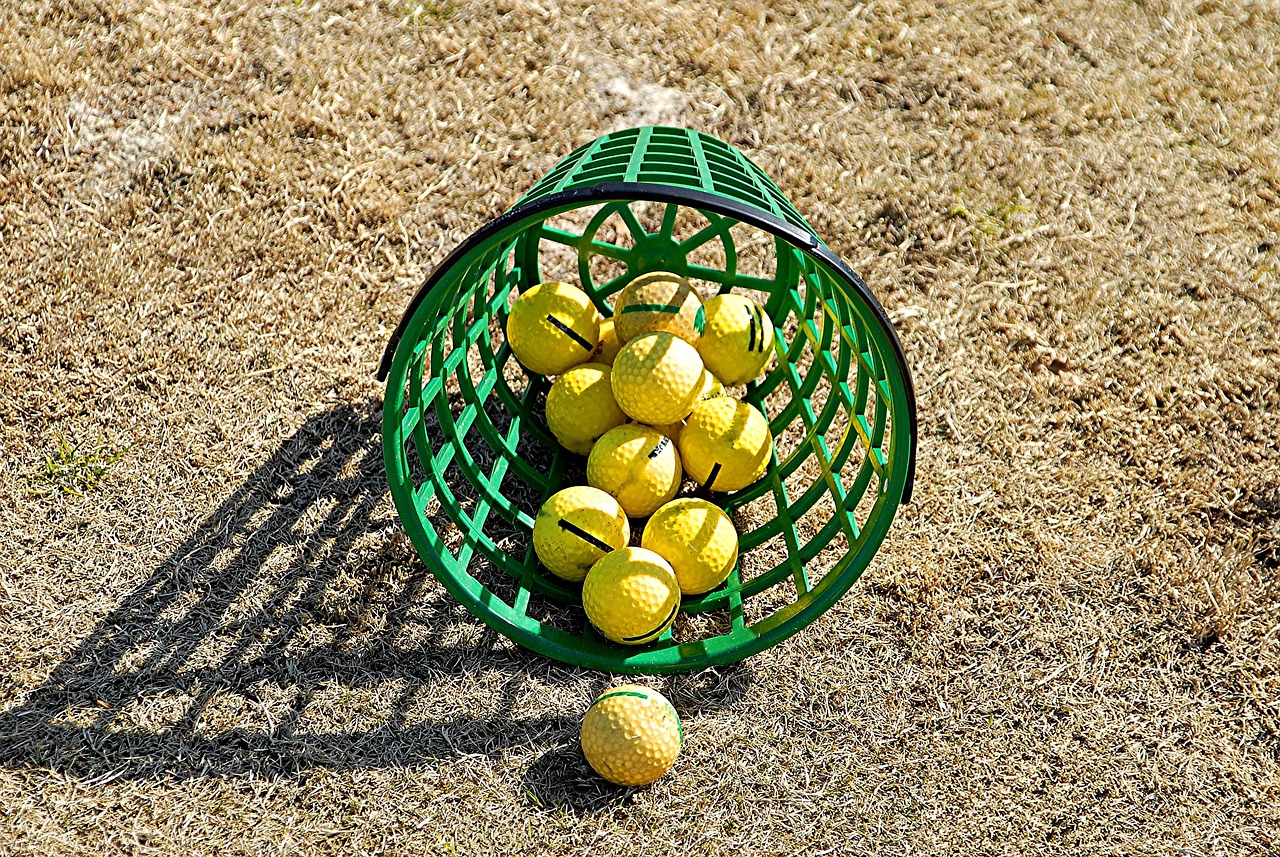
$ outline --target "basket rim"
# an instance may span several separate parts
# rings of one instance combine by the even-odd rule
[[[531,220],[555,210],[616,201],[648,201],[694,207],[732,218],[782,238],[822,262],[845,281],[869,307],[886,334],[904,383],[910,443],[908,447],[907,474],[900,503],[910,504],[914,488],[918,440],[918,428],[914,384],[902,345],[892,321],[874,294],[857,273],[813,233],[748,204],[712,193],[680,186],[638,182],[605,182],[553,193],[510,209],[477,229],[439,264],[414,294],[386,346],[375,375],[379,382],[386,382],[393,364],[396,351],[413,316],[434,288],[457,262],[496,235],[525,220]]]

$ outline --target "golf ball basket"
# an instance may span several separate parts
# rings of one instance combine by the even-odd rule
[[[608,134],[568,154],[509,210],[474,233],[439,266],[411,301],[384,354],[378,377],[387,382],[383,416],[383,445],[389,485],[399,515],[425,565],[467,610],[518,644],[563,662],[614,673],[645,674],[680,672],[736,662],[777,643],[810,624],[848,591],[881,546],[899,504],[909,502],[914,478],[916,422],[913,386],[902,349],[887,315],[861,279],[827,247],[765,173],[732,145],[681,127],[640,127]],[[607,300],[640,273],[662,269],[690,278],[705,293],[739,291],[761,305],[774,322],[773,361],[740,395],[768,416],[777,447],[765,477],[741,491],[710,496],[733,517],[740,536],[740,562],[724,585],[702,595],[685,597],[674,629],[650,645],[632,647],[610,643],[584,621],[580,585],[563,582],[539,566],[532,544],[533,518],[544,499],[569,484],[583,484],[583,459],[559,447],[541,413],[550,380],[523,370],[503,336],[509,309],[517,294],[544,280],[573,280],[559,269],[575,264],[579,283],[605,317],[612,313]],[[769,258],[753,274],[740,270],[744,247]],[[676,224],[703,224],[689,235],[680,235]],[[633,520],[634,544],[644,525]]]

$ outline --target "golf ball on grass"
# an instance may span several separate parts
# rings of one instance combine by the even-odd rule
[[[587,486],[573,486],[555,493],[543,503],[535,519],[533,531],[533,545],[540,562],[556,576],[571,582],[582,581],[595,563],[610,552],[626,546],[630,538],[630,526],[624,511],[613,497],[601,490]]]
[[[644,548],[626,547],[607,554],[593,565],[583,582],[582,601],[588,620],[606,639],[626,645],[640,645],[657,639],[674,621],[680,607],[680,589],[673,570],[668,562],[655,552]]]
[[[584,755],[591,766],[600,776],[613,783],[626,786],[641,786],[655,781],[673,766],[683,742],[681,722],[670,702],[659,692],[637,685],[623,685],[605,691],[596,699],[583,718],[580,735]]]
[[[600,363],[585,363],[574,367],[561,374],[552,385],[546,399],[546,417],[549,428],[560,443],[572,453],[587,456],[597,439],[611,429],[626,422],[627,418],[615,402],[610,381],[611,367]]]
[[[506,337],[517,360],[531,372],[546,375],[558,374],[588,359],[596,347],[599,336],[599,314],[584,291],[564,282],[543,282],[522,293],[511,308],[506,327]]]
[[[705,386],[705,374],[701,359],[693,346],[669,333],[658,332],[644,334],[630,341],[621,349],[614,362],[611,379],[614,396],[620,408],[632,419],[648,425],[670,424],[684,419],[698,400]]]
[[[641,545],[665,558],[672,567],[683,594],[701,594],[709,591],[725,581],[735,565],[738,555],[738,535],[728,515],[713,503],[702,499],[682,498],[666,504],[654,513],[644,528]]]
[[[686,421],[679,440],[679,448],[682,465],[689,476],[712,491],[727,492],[742,489],[758,480],[767,470],[773,448],[773,441],[768,422],[760,411],[751,405],[729,397],[721,397],[698,402]]]
[[[679,489],[682,477],[680,458],[673,439],[648,426],[636,424],[627,424],[611,429],[596,442],[587,460],[586,475],[589,484],[612,495],[629,516],[645,517],[673,498]]]

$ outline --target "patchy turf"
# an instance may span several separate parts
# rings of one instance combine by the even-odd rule
[[[9,853],[449,853],[957,853],[1267,854],[1280,848],[1280,192],[1280,12],[1274,4],[1117,2],[906,4],[444,2],[164,3],[66,0],[9,4],[0,16],[0,530],[8,538],[0,565],[0,839]],[[558,666],[515,649],[454,606],[414,557],[388,502],[378,443],[375,362],[408,297],[434,264],[571,149],[606,130],[651,121],[687,123],[744,148],[873,287],[897,322],[916,375],[921,423],[918,489],[862,583],[802,636],[733,668],[657,681],[685,718],[688,744],[673,773],[649,790],[615,790],[590,776],[576,749],[576,719],[609,677]]]

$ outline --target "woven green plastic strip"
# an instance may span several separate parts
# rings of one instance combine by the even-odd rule
[[[704,134],[680,128],[643,127],[606,135],[566,156],[509,211],[477,232],[444,262],[415,297],[389,345],[379,374],[387,380],[383,432],[387,473],[394,502],[416,549],[430,570],[467,609],[519,644],[568,663],[619,673],[665,673],[734,662],[797,633],[840,598],[873,560],[900,503],[908,500],[914,476],[915,416],[911,379],[893,327],[865,285],[830,251],[771,180],[736,148]],[[736,518],[742,560],[725,585],[705,595],[685,598],[674,630],[650,646],[624,647],[602,640],[584,619],[579,589],[540,569],[530,541],[533,518],[542,501],[561,487],[582,482],[582,460],[562,450],[548,431],[540,408],[550,381],[523,371],[503,337],[513,295],[541,281],[552,259],[574,258],[580,284],[604,314],[611,313],[609,299],[635,275],[653,270],[675,271],[714,291],[748,290],[774,321],[776,362],[763,378],[746,386],[744,397],[768,415],[778,447],[766,477],[740,492],[712,497]],[[738,270],[743,232],[772,248],[770,264],[750,275]],[[680,234],[677,225],[692,211],[703,225],[691,234]],[[603,258],[613,271],[602,283],[593,276]]]

